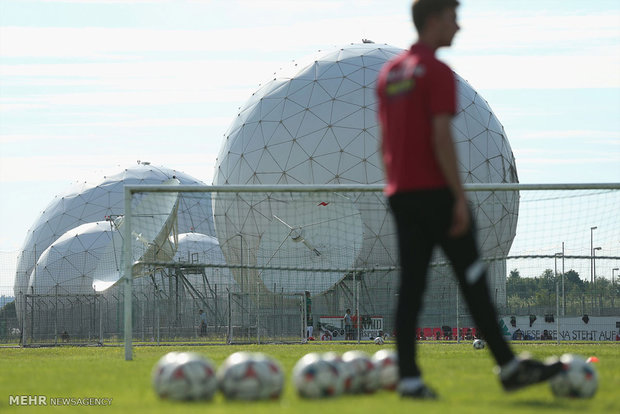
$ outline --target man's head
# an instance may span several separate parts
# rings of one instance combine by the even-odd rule
[[[346,313],[350,313],[352,311],[350,309],[346,309]]]
[[[414,0],[412,7],[412,16],[414,24],[421,40],[425,41],[436,48],[444,46],[450,46],[454,36],[459,29],[456,19],[456,9],[459,5],[459,0]]]

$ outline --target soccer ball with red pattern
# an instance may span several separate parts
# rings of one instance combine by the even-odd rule
[[[343,393],[344,388],[344,384],[342,380],[339,363],[334,360],[327,360],[317,353],[310,353],[301,358],[296,364],[293,370],[293,381],[298,393],[301,397],[314,399],[337,396]]]
[[[214,364],[210,360],[195,353],[187,352],[171,352],[162,357],[156,364],[152,372],[152,384],[157,395],[164,399],[183,400],[208,400],[212,398],[217,389],[217,382],[215,368]]]
[[[379,377],[379,372],[375,367],[368,354],[362,351],[348,351],[343,354],[342,359],[351,369],[354,373],[351,387],[349,392],[354,393],[372,393],[378,390],[380,386]]]
[[[395,350],[389,349],[382,349],[374,354],[371,359],[377,371],[378,371],[380,387],[389,390],[395,390],[397,386],[399,379],[398,356]]]
[[[560,397],[585,398],[592,398],[598,389],[598,376],[597,372],[592,364],[585,361],[582,357],[571,354],[565,354],[560,357],[560,361],[564,366],[563,371],[550,380],[551,389],[554,395]]]
[[[342,389],[344,393],[351,393],[354,382],[354,378],[355,372],[352,367],[348,364],[344,362],[341,355],[335,352],[328,352],[322,355],[322,359],[332,364],[334,364],[338,367],[340,374],[340,381]]]
[[[483,340],[479,339],[475,339],[472,344],[474,349],[478,350],[486,348],[485,347],[485,343]]]
[[[283,387],[284,377],[283,372],[278,362],[264,354],[260,353],[238,352],[229,356],[218,370],[217,375],[220,389],[227,399],[236,400],[256,400],[277,399],[281,394]]]

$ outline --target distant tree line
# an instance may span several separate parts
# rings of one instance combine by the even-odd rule
[[[555,275],[552,269],[545,269],[542,274],[536,277],[522,277],[518,269],[513,269],[507,279],[506,291],[507,301],[505,313],[522,314],[556,314],[556,283],[559,283],[559,290],[560,310],[563,306],[562,291],[562,273]],[[569,269],[564,275],[564,301],[567,316],[588,314],[595,315],[616,315],[620,310],[620,284],[616,281],[614,285],[606,278],[597,278],[595,283],[582,280],[577,272]]]

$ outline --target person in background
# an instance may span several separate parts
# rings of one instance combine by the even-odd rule
[[[309,291],[305,291],[305,295],[306,317],[306,338],[308,339],[312,337],[313,337],[313,328],[312,305],[312,301],[311,296]]]
[[[352,340],[353,338],[353,333],[352,322],[351,311],[348,307],[345,312],[344,318],[345,336],[345,340]]]
[[[203,310],[204,309],[199,309],[199,314],[200,335],[202,337],[206,336],[207,325],[207,321],[206,314]]]

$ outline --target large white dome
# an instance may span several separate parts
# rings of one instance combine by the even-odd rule
[[[56,197],[40,215],[28,232],[18,258],[14,288],[15,294],[25,293],[28,286],[35,286],[42,281],[31,284],[30,280],[34,266],[45,252],[65,234],[87,223],[91,224],[124,215],[124,184],[162,184],[176,176],[181,185],[203,185],[202,182],[186,174],[165,167],[155,166],[145,163],[140,163],[112,176],[106,177],[98,183],[80,183],[73,186],[67,193]],[[178,231],[198,231],[208,234],[214,234],[210,196],[207,194],[200,198],[192,194],[179,197],[178,212]],[[71,258],[76,256],[67,256],[64,260],[66,266],[71,266]],[[61,280],[64,276],[60,274],[54,276],[54,280]],[[51,258],[49,251],[45,262]],[[67,274],[68,279],[73,277]],[[60,252],[55,248],[55,253]]]
[[[321,53],[291,76],[279,76],[262,86],[242,107],[226,134],[215,165],[214,184],[380,184],[384,179],[380,156],[375,85],[378,73],[385,62],[403,51],[392,46],[373,44],[354,44],[337,50]],[[485,100],[457,74],[458,112],[453,122],[453,131],[458,153],[461,176],[466,183],[517,183],[515,160],[503,128]],[[214,200],[214,213],[217,235],[224,254],[231,263],[239,261],[238,246],[242,243],[247,259],[253,264],[262,263],[260,242],[269,227],[277,226],[273,211],[279,206],[265,196],[248,196],[239,201],[227,201],[222,197]],[[351,204],[361,213],[363,242],[355,264],[364,266],[397,264],[396,241],[393,224],[383,197],[377,194],[348,195]],[[518,210],[518,193],[476,193],[471,196],[477,217],[480,244],[485,255],[506,256],[514,237]],[[308,289],[312,278],[297,277],[296,290]],[[322,286],[313,290],[325,290],[330,286]],[[290,257],[286,261],[298,260]]]

